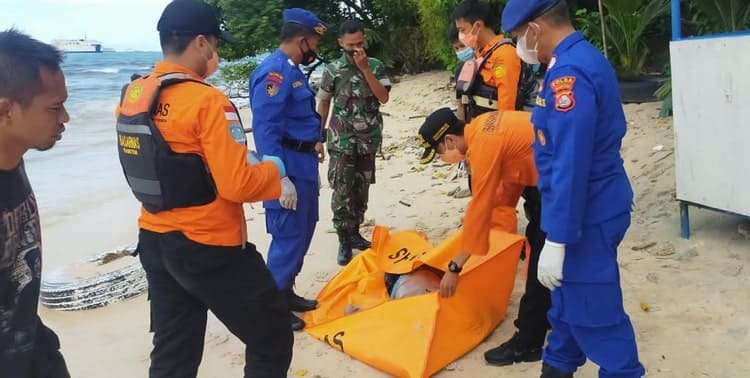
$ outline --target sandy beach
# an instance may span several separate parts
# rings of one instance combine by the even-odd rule
[[[636,329],[640,356],[651,377],[750,377],[750,334],[750,295],[746,294],[750,271],[743,266],[750,263],[750,241],[737,230],[743,220],[716,212],[691,208],[692,239],[680,239],[679,204],[675,200],[674,165],[672,119],[658,119],[659,103],[625,105],[629,127],[622,151],[636,196],[632,224],[619,251],[625,306]],[[382,110],[386,115],[382,158],[377,159],[377,183],[371,188],[368,224],[423,231],[436,243],[457,230],[468,198],[453,198],[456,188],[465,187],[465,179],[450,180],[456,169],[439,162],[424,167],[417,163],[420,151],[414,135],[425,116],[438,107],[453,105],[450,77],[446,71],[401,77],[391,92],[391,100]],[[65,312],[40,308],[41,317],[60,335],[63,352],[73,377],[147,377],[151,344],[148,303],[145,294],[130,300],[91,311]],[[55,257],[55,250],[74,248],[90,250],[92,254],[135,241],[137,206],[123,185],[123,199],[106,204],[106,211],[89,214],[85,211],[51,223],[44,223],[45,274],[66,263]],[[337,239],[331,224],[330,189],[326,181],[327,161],[321,165],[322,184],[320,221],[296,287],[299,294],[312,297],[340,270],[336,262]],[[347,356],[301,331],[295,334],[294,358],[288,375],[292,377],[385,377],[389,376]],[[436,377],[538,377],[541,363],[529,363],[500,368],[485,365],[482,353],[508,339],[515,330],[513,323],[523,286],[523,273],[518,276],[507,318],[481,345],[439,373]],[[244,360],[243,345],[211,315],[199,377],[241,377]],[[246,204],[250,239],[264,252],[271,241],[265,231],[263,210],[260,204]],[[597,377],[596,368],[591,362],[578,372],[577,377]],[[249,109],[242,109],[244,119],[249,123]],[[520,216],[519,230],[526,226],[524,217]],[[372,226],[362,232],[369,237]]]

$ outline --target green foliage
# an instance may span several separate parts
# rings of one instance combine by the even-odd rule
[[[451,24],[448,20],[453,9],[458,2],[457,0],[417,0],[417,4],[420,20],[421,31],[424,33],[425,41],[426,53],[433,58],[437,60],[450,69],[456,68],[457,63],[457,59],[452,49],[448,36]]]
[[[672,103],[672,93],[671,70],[671,65],[665,65],[664,73],[667,77],[661,84],[659,88],[654,92],[654,95],[657,99],[662,100],[662,107],[660,113],[660,117],[664,118],[670,116],[672,113],[673,108]]]
[[[368,54],[383,60],[387,67],[401,67],[410,72],[417,72],[431,67],[435,58],[430,54],[425,54],[425,39],[421,29],[415,0],[207,0],[219,8],[225,25],[239,40],[238,44],[220,46],[220,53],[223,58],[232,60],[267,52],[279,45],[279,37],[282,24],[282,11],[287,8],[300,7],[316,13],[328,26],[328,31],[321,42],[321,55],[330,59],[338,57],[341,52],[337,42],[338,28],[343,21],[349,18],[358,18],[365,23],[368,46]]]
[[[669,0],[607,0],[603,3],[606,9],[605,26],[607,42],[614,54],[610,58],[614,65],[619,77],[626,80],[636,78],[643,74],[646,58],[649,52],[644,36],[649,28],[659,17],[666,16],[670,9]]]
[[[222,58],[231,60],[253,55],[267,51],[278,44],[278,38],[280,30],[282,11],[284,5],[282,0],[265,0],[261,1],[251,0],[208,0],[208,2],[217,7],[221,12],[225,27],[238,39],[238,44],[222,44],[220,48],[220,54]]]
[[[425,39],[426,54],[440,63],[449,70],[454,70],[458,63],[458,61],[452,49],[448,34],[451,27],[454,24],[451,18],[452,12],[462,0],[416,0],[419,16],[419,24]],[[499,19],[503,7],[507,0],[488,0],[489,4]]]
[[[698,27],[699,32],[702,34],[732,32],[750,28],[750,2],[747,0],[689,0],[690,9],[693,13],[693,21]]]
[[[250,59],[239,62],[226,64],[220,67],[218,77],[216,80],[212,80],[211,85],[223,85],[226,89],[228,97],[240,97],[240,95],[247,87],[247,83],[248,79],[259,63]]]
[[[585,38],[591,43],[599,49],[603,51],[602,36],[601,30],[600,13],[597,11],[591,11],[585,8],[580,8],[575,11],[573,23],[575,27],[582,32]]]

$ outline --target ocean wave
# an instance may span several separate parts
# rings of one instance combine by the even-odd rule
[[[114,74],[121,72],[119,68],[110,67],[107,67],[103,68],[94,68],[83,70],[83,72],[99,73],[103,73]]]

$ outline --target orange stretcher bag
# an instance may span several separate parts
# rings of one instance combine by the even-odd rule
[[[442,298],[435,292],[398,299],[390,299],[384,278],[386,273],[403,274],[411,272],[424,265],[443,271],[460,246],[461,231],[457,232],[435,247],[422,234],[411,230],[390,233],[388,228],[377,226],[373,234],[373,247],[357,256],[321,290],[318,296],[319,308],[305,314],[306,332],[360,361],[398,377],[427,377],[437,372],[481,343],[499,324],[505,316],[515,280],[520,254],[525,242],[524,237],[495,230],[491,232],[490,250],[486,256],[475,256],[468,261],[461,272],[456,294],[449,298]]]

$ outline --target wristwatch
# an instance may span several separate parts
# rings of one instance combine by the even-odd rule
[[[448,265],[448,270],[453,273],[459,273],[462,271],[462,267],[458,266],[458,264],[453,261],[450,261]]]
[[[321,136],[319,141],[322,143],[325,143],[327,140],[327,129],[323,130],[322,131]]]

